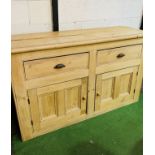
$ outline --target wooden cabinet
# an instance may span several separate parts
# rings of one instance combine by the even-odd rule
[[[23,140],[27,140],[32,138],[81,121],[132,103],[136,102],[138,99],[140,91],[142,79],[142,32],[133,28],[123,27],[112,27],[110,28],[96,29],[43,33],[19,35],[12,36],[12,86],[21,134]]]

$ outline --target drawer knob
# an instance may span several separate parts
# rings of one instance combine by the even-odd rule
[[[117,58],[121,58],[125,56],[125,54],[121,53],[117,55]]]
[[[53,68],[58,69],[60,69],[65,67],[65,65],[63,64],[58,64]]]

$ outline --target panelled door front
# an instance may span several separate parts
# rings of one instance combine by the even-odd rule
[[[83,79],[79,79],[66,82],[52,85],[35,89],[28,90],[28,94],[30,102],[31,117],[32,117],[34,131],[38,131],[42,129],[46,129],[48,127],[53,127],[58,125],[59,124],[65,125],[67,121],[71,121],[77,118],[81,115],[87,114],[86,113],[87,92],[87,78],[81,78]]]
[[[96,112],[98,110],[106,111],[105,112],[118,107],[123,104],[128,102],[133,101],[134,95],[134,91],[136,83],[136,79],[137,75],[138,67],[131,67],[129,68],[123,69],[115,71],[109,72],[103,74],[97,75],[96,86],[96,93],[95,108]]]

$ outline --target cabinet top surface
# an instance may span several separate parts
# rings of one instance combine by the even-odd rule
[[[54,32],[49,32],[35,33],[29,34],[13,35],[11,40],[12,44],[12,48],[11,52],[12,54],[17,53],[27,52],[41,50],[59,48],[72,46],[85,45],[99,43],[122,40],[129,39],[142,38],[142,31],[137,29],[126,27],[120,26],[115,27],[99,28],[93,29],[73,30],[68,31]]]

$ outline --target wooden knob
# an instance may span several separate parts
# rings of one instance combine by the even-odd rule
[[[82,97],[82,100],[86,100],[86,98],[84,97]]]
[[[98,93],[95,95],[100,96],[100,94]]]

